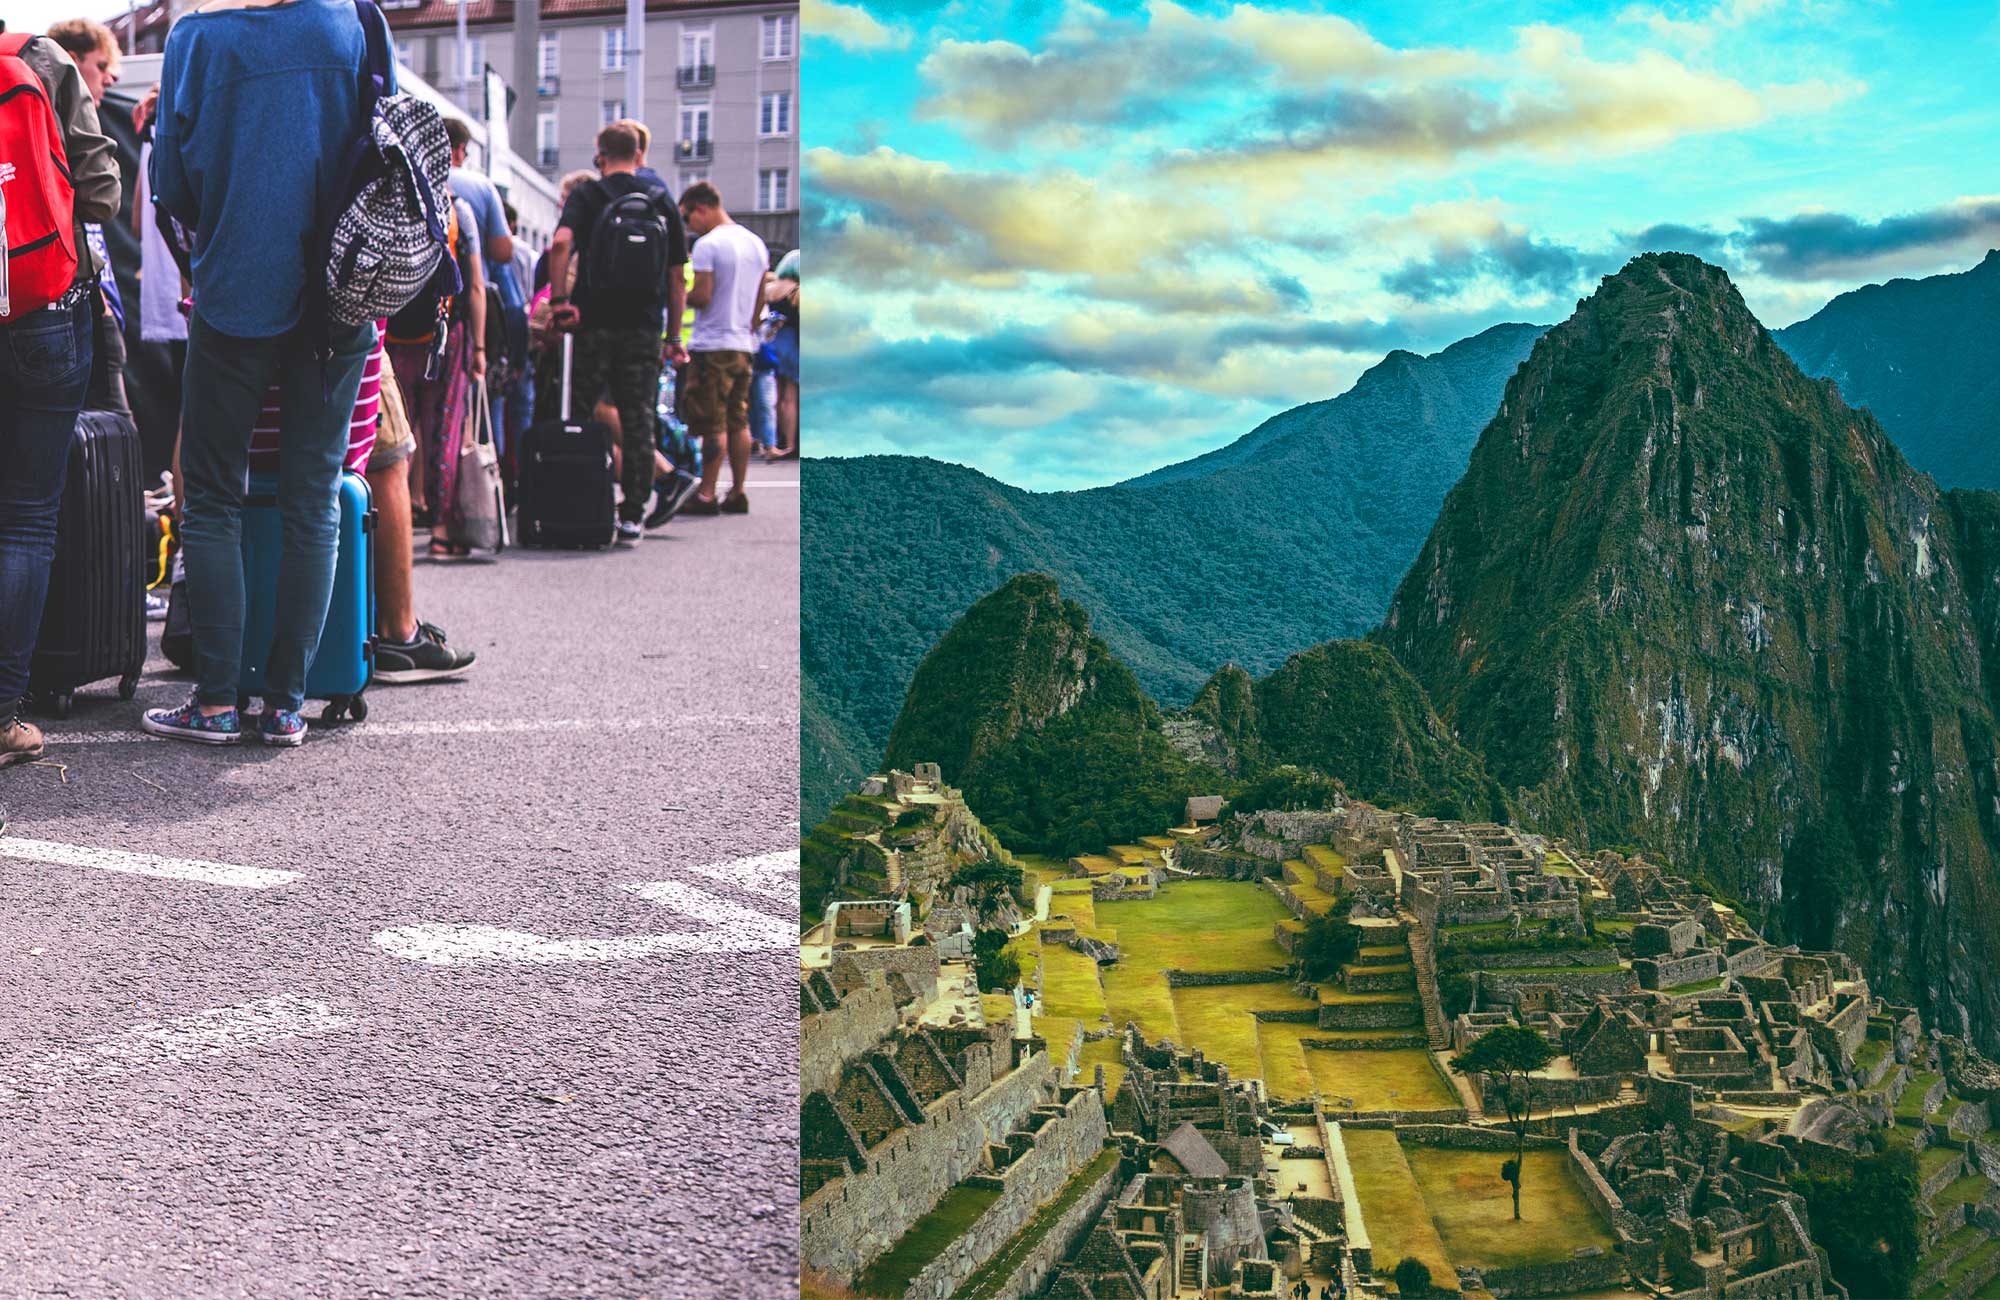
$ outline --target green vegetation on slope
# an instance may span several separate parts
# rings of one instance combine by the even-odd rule
[[[1340,397],[1286,411],[1219,451],[1119,486],[1069,493],[1023,492],[965,468],[909,456],[804,461],[801,593],[804,819],[810,825],[873,766],[921,657],[978,597],[1020,571],[1048,572],[1094,613],[1099,633],[1155,697],[1179,706],[1224,662],[1266,672],[1293,651],[1332,636],[1357,635],[1376,622],[1499,395],[1542,327],[1502,324],[1429,357],[1393,352]]]

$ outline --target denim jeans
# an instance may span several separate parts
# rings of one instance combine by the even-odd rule
[[[59,509],[76,423],[91,373],[95,326],[87,297],[67,310],[31,312],[0,328],[0,715],[25,693],[29,663],[38,634],[56,542]]]
[[[770,451],[777,447],[777,429],[778,371],[760,358],[753,367],[750,389],[750,426],[754,442]]]
[[[375,340],[374,324],[332,330],[333,359],[324,368],[310,356],[309,340],[303,327],[269,339],[241,339],[210,327],[197,309],[190,323],[182,409],[182,468],[186,498],[182,545],[194,641],[198,701],[207,705],[234,705],[239,695],[246,600],[241,545],[242,508],[248,485],[248,442],[266,393],[273,384],[281,386],[278,497],[283,539],[273,642],[264,680],[267,703],[295,711],[302,706],[308,666],[317,648],[331,596],[338,543],[338,485],[362,371]]]

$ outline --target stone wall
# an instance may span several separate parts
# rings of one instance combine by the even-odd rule
[[[1169,969],[1164,972],[1165,981],[1170,988],[1252,984],[1284,982],[1287,977],[1284,968],[1272,968],[1264,970],[1197,972]]]
[[[865,1170],[831,1181],[807,1198],[800,1210],[801,1253],[806,1266],[845,1286],[860,1270],[890,1247],[953,1186],[982,1167],[988,1143],[1001,1143],[1033,1107],[1042,1102],[1053,1084],[1053,1059],[1045,1053],[1035,1055],[973,1097],[953,1092],[929,1107],[923,1124],[901,1129],[869,1151]]]
[[[1626,1075],[1606,1075],[1568,1078],[1534,1078],[1531,1093],[1534,1106],[1537,1110],[1560,1106],[1572,1106],[1612,1100],[1618,1096]],[[1480,1087],[1482,1103],[1494,1115],[1502,1112],[1504,1090],[1491,1077],[1482,1075]]]
[[[1253,880],[1276,874],[1280,866],[1280,861],[1192,844],[1181,844],[1175,849],[1175,865],[1192,875],[1200,877],[1240,880]]]
[[[992,1300],[1013,1300],[1039,1293],[1081,1235],[1085,1233],[1118,1195],[1121,1188],[1120,1165],[1114,1162],[1069,1207],[1028,1255],[1010,1271],[1006,1279],[992,1294]]]
[[[829,974],[838,988],[846,989],[864,986],[870,972],[900,971],[920,992],[920,1002],[934,999],[940,964],[940,954],[935,946],[927,944],[914,947],[882,947],[845,950],[835,949],[831,955]]]
[[[1555,984],[1565,991],[1586,996],[1601,994],[1620,995],[1637,991],[1638,979],[1629,969],[1591,974],[1562,973],[1552,974],[1544,970],[1525,969],[1517,971],[1484,971],[1480,976],[1483,1006],[1485,997],[1511,991],[1516,987],[1533,984]]]
[[[1286,859],[1299,857],[1305,845],[1315,843],[1332,844],[1348,828],[1345,812],[1262,810],[1242,820],[1243,830],[1237,839],[1244,851],[1280,864]]]
[[[1484,1270],[1482,1276],[1486,1289],[1501,1300],[1509,1300],[1513,1297],[1559,1296],[1583,1292],[1610,1290],[1622,1286],[1628,1277],[1623,1255],[1609,1251],[1599,1251],[1556,1263]]]
[[[1398,1139],[1402,1144],[1456,1149],[1513,1152],[1517,1140],[1510,1129],[1490,1126],[1437,1124],[1411,1124],[1398,1126],[1396,1130]],[[1525,1145],[1527,1149],[1557,1149],[1566,1145],[1563,1139],[1552,1135],[1528,1134]]]
[[[1581,1191],[1603,1220],[1612,1225],[1614,1230],[1625,1236],[1649,1236],[1642,1219],[1624,1207],[1622,1199],[1603,1176],[1593,1159],[1580,1148],[1577,1128],[1572,1127],[1562,1142],[1567,1151],[1572,1172]]]
[[[920,1272],[905,1292],[906,1300],[943,1300],[1018,1232],[1040,1206],[1057,1196],[1072,1177],[1102,1151],[1109,1135],[1103,1107],[1093,1090],[1078,1091],[1062,1107],[1062,1112],[1032,1135],[1034,1145],[996,1176],[1003,1185],[1001,1197]],[[1117,1167],[1113,1165],[1107,1176],[1100,1176],[1099,1183],[1115,1182]]]
[[[1649,989],[1670,989],[1681,985],[1714,979],[1723,972],[1720,954],[1712,950],[1699,950],[1680,957],[1654,957],[1634,960],[1633,966],[1642,987]]]
[[[800,1021],[801,1097],[815,1091],[833,1092],[838,1087],[843,1066],[883,1040],[898,1022],[898,1012],[884,976],[876,974],[863,987],[850,992],[835,1009],[806,1017]]]
[[[1551,950],[1529,949],[1505,951],[1475,951],[1447,942],[1441,950],[1448,957],[1466,956],[1481,969],[1531,969],[1539,967],[1606,965],[1614,964],[1617,959],[1616,951],[1613,947],[1555,949]]]

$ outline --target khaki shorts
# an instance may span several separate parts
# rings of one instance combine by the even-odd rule
[[[416,449],[414,435],[392,366],[385,354],[382,362],[380,380],[380,406],[376,439],[367,466],[370,472],[390,468],[409,459]]]
[[[702,437],[720,436],[733,429],[747,429],[749,421],[749,400],[752,369],[751,353],[731,351],[692,352],[688,370],[687,391],[679,396],[677,412],[688,426],[691,434]]]

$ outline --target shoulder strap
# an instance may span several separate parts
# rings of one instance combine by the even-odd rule
[[[364,115],[372,112],[374,101],[389,94],[393,71],[385,35],[386,20],[374,0],[353,0],[364,35],[366,50],[363,67],[365,96]]]
[[[27,44],[38,38],[35,32],[16,32],[12,33],[0,34],[0,56],[13,57],[20,57]]]

